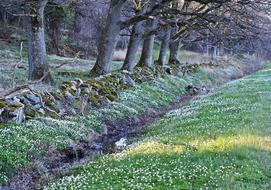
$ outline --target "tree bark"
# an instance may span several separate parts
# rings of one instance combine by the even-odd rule
[[[1,16],[2,20],[5,25],[9,23],[8,14],[5,8],[3,6],[1,9]]]
[[[97,75],[105,74],[111,71],[111,61],[112,57],[118,38],[118,36],[121,30],[121,12],[126,1],[127,0],[111,0],[109,11],[107,18],[106,25],[102,32],[99,42],[98,49],[98,56],[95,65],[91,71],[92,74]]]
[[[139,63],[139,64],[137,65],[142,66],[152,67],[153,63],[153,50],[155,35],[153,34],[148,34],[153,31],[156,25],[156,21],[154,20],[148,20],[147,22],[146,20],[145,34],[146,36],[144,40],[143,47]]]
[[[158,61],[158,64],[163,66],[166,65],[167,53],[167,52],[169,48],[171,33],[171,26],[167,26],[165,32],[165,33],[162,40],[160,50]]]
[[[142,41],[143,33],[143,29],[142,22],[139,22],[133,26],[132,33],[129,42],[127,53],[125,58],[123,67],[121,68],[124,70],[132,71],[134,68],[136,64],[136,62],[137,52]]]
[[[48,2],[48,0],[39,0],[36,5],[36,9],[31,8],[31,14],[33,14],[36,16],[26,18],[27,20],[28,42],[28,54],[29,72],[28,76],[29,80],[37,80],[41,78],[46,75],[45,81],[50,81],[51,77],[49,73],[49,66],[47,62],[46,61],[46,46],[45,42],[44,21],[44,10]]]
[[[174,40],[176,41],[172,41],[170,44],[170,51],[169,64],[178,64],[180,63],[179,59],[179,55],[180,41],[178,40]]]
[[[220,56],[224,56],[225,50],[224,51],[224,46],[222,44],[219,49],[219,54]]]
[[[178,64],[180,63],[179,58],[180,41],[179,39],[171,39],[169,46],[170,52],[169,60],[169,64]],[[174,35],[178,30],[178,27],[175,27],[171,29],[171,33],[173,37]]]
[[[217,46],[214,45],[212,48],[212,52],[211,57],[212,60],[216,59],[217,55]]]

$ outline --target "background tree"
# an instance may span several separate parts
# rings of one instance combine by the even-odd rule
[[[49,66],[46,60],[46,51],[45,36],[44,13],[45,8],[48,2],[48,0],[38,0],[38,2],[28,1],[25,5],[24,11],[28,16],[27,15],[26,20],[28,39],[28,53],[29,71],[28,78],[31,80],[36,80],[40,79],[46,75],[48,75],[45,77],[47,81],[52,80],[52,79],[49,72]]]
[[[1,2],[2,6],[14,16],[19,16],[24,18],[27,33],[28,49],[28,61],[29,65],[28,74],[28,80],[37,80],[43,78],[47,82],[52,80],[49,70],[49,66],[46,60],[46,52],[45,33],[44,14],[45,8],[48,4],[48,0],[44,0],[32,1],[34,0],[16,1],[17,0],[7,1],[5,0]]]
[[[110,72],[111,68],[111,61],[112,55],[116,45],[118,35],[122,29],[129,28],[137,23],[142,21],[147,20],[151,17],[157,17],[163,9],[162,8],[170,2],[169,0],[145,1],[141,3],[147,3],[152,5],[150,9],[143,14],[138,14],[131,17],[123,21],[121,19],[121,12],[125,6],[125,4],[132,1],[125,0],[117,1],[111,0],[111,2],[106,24],[101,36],[98,49],[98,55],[96,63],[91,72],[98,75]],[[149,40],[150,42],[153,40]],[[151,48],[148,49],[151,50]]]
[[[98,49],[99,51],[97,59],[95,65],[92,70],[92,73],[97,74],[104,74],[109,72],[111,68],[111,61],[113,53],[113,51],[115,48],[117,42],[117,38],[121,30],[121,13],[126,1],[127,0],[111,0],[105,28],[103,30],[101,35],[99,44]]]
[[[155,36],[156,35],[151,32],[156,28],[157,22],[155,19],[150,19],[146,21],[145,31],[144,36],[145,36],[143,44],[143,46],[140,59],[138,65],[141,66],[152,67],[153,63],[153,51]]]

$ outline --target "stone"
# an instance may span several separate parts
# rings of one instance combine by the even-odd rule
[[[33,94],[30,94],[26,96],[27,98],[28,99],[36,104],[41,103],[40,99],[41,98]]]
[[[17,110],[16,111],[17,114],[16,119],[16,124],[21,124],[25,119],[24,110],[22,106],[21,108],[20,108]]]
[[[45,115],[45,110],[42,108],[41,107],[38,111],[37,109],[38,113],[39,113],[43,115]]]
[[[172,71],[170,67],[166,66],[163,67],[163,68],[167,74],[171,75],[172,73]]]
[[[30,107],[25,107],[25,111],[24,109],[26,117],[28,118],[32,118],[36,116],[38,112]]]
[[[38,110],[42,107],[41,104],[37,104],[32,106],[35,110]]]
[[[30,101],[24,96],[19,97],[20,100],[23,104],[28,105],[32,105]]]
[[[117,98],[118,97],[110,94],[106,95],[106,97],[112,102],[116,100]]]
[[[102,151],[103,148],[101,144],[94,143],[91,147],[92,150],[97,151]]]
[[[72,102],[74,99],[74,97],[69,91],[65,91],[64,96],[65,94],[65,97],[68,102]]]
[[[16,97],[13,97],[13,103],[20,103],[20,99]]]
[[[125,84],[131,87],[134,87],[136,84],[134,80],[129,76],[122,76],[120,80],[121,85],[122,84]]]
[[[131,74],[131,72],[127,70],[122,70],[122,73],[127,74]]]
[[[92,92],[92,89],[91,88],[83,87],[81,89],[81,94],[88,94]]]
[[[21,103],[19,103],[9,102],[5,107],[6,109],[10,111],[14,111],[19,108],[23,107],[25,106]]]
[[[115,148],[118,150],[122,150],[126,148],[128,144],[128,139],[126,138],[121,138],[119,141],[115,142]]]
[[[191,85],[188,85],[185,89],[188,94],[192,96],[196,95],[200,93],[200,89]]]
[[[80,86],[84,83],[82,79],[78,78],[75,78],[74,81],[76,81],[78,86]]]

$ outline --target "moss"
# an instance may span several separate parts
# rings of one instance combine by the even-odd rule
[[[104,94],[112,94],[117,95],[117,91],[113,88],[115,87],[106,86],[102,86],[99,90],[98,92]]]
[[[95,104],[94,105],[94,106],[99,107],[103,104],[101,102],[100,95],[99,94],[91,93],[89,96],[91,103]]]
[[[110,83],[116,86],[118,86],[120,84],[120,80],[119,80],[118,76],[114,75],[112,76],[106,77],[101,80],[108,82],[106,83]]]
[[[122,84],[122,86],[121,86],[123,90],[129,89],[131,86],[127,84]]]
[[[212,93],[193,101],[181,108],[172,111],[145,128],[147,132],[139,138],[132,140],[137,141],[125,151],[117,154],[104,156],[96,161],[77,168],[60,180],[49,185],[47,189],[77,189],[81,183],[87,189],[95,188],[100,189],[136,189],[140,188],[145,189],[265,189],[270,186],[270,147],[267,142],[270,137],[270,87],[270,69],[266,75],[261,71],[245,78],[224,85]],[[126,110],[129,117],[135,112],[125,109],[128,103],[134,102],[141,109],[150,107],[154,99],[156,104],[163,96],[167,97],[160,87],[166,88],[171,93],[176,86],[185,86],[189,81],[200,83],[197,79],[190,79],[198,76],[199,72],[192,76],[180,77],[169,76],[165,79],[156,80],[150,85],[146,83],[142,84],[135,91],[130,90],[130,96],[126,99],[110,105],[110,109],[103,112],[111,116],[124,116]],[[212,70],[222,79],[230,73],[219,70]],[[180,93],[176,93],[174,97]]]
[[[54,100],[49,97],[45,96],[43,96],[43,100],[46,106],[47,105],[52,105],[54,102]]]
[[[1,100],[0,101],[0,108],[4,108],[7,104],[7,103]]]
[[[8,103],[7,107],[8,106],[10,108],[15,108],[15,109],[23,107],[23,105],[19,103]]]
[[[38,116],[38,112],[30,107],[28,105],[27,107],[26,105],[25,110],[26,115],[31,115],[29,116],[35,117],[37,114]]]
[[[92,80],[91,81],[87,81],[87,83],[88,83],[90,88],[97,90],[97,91],[101,89],[103,85],[103,82],[102,81]]]
[[[105,96],[112,102],[115,101],[118,97],[111,94],[109,94]]]
[[[58,90],[54,91],[56,92],[51,92],[51,94],[54,98],[56,100],[61,100],[62,99],[61,92]]]
[[[68,93],[69,91],[72,96],[76,96],[76,91],[75,91],[71,88],[69,88],[68,91]]]

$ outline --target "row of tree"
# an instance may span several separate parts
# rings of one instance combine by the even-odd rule
[[[119,38],[124,30],[129,32],[129,41],[125,60],[122,69],[131,71],[137,66],[143,66],[152,67],[154,63],[153,56],[154,43],[157,36],[159,36],[160,44],[160,48],[159,59],[154,62],[164,66],[167,64],[179,64],[178,55],[180,44],[190,45],[195,43],[197,47],[205,47],[206,51],[214,55],[228,53],[258,53],[270,52],[270,22],[271,0],[111,0],[109,1],[103,1],[108,7],[104,24],[99,35],[98,52],[96,63],[91,72],[96,75],[106,74],[111,71],[112,63],[112,56]],[[67,1],[61,0],[2,0],[0,5],[6,11],[15,16],[23,17],[28,38],[29,76],[30,80],[40,79],[46,75],[46,79],[50,79],[49,68],[46,58],[45,19],[49,19],[49,15],[52,21],[50,27],[55,29],[58,21],[62,22],[63,14],[52,14],[44,15],[45,8],[49,6],[52,8],[56,7],[71,6],[78,4],[71,0]],[[58,30],[52,30],[56,42],[59,35]],[[140,59],[138,63],[136,57],[142,45]],[[167,60],[167,55],[168,49],[170,52],[169,60]],[[90,11],[94,7],[89,7]]]

